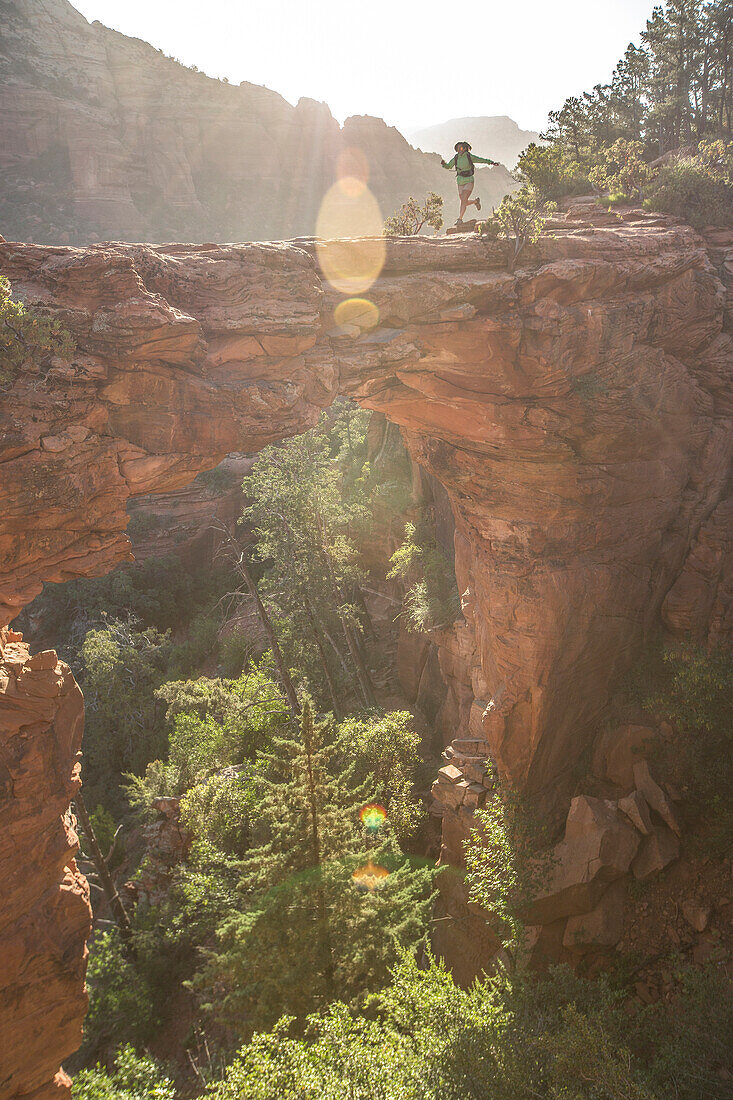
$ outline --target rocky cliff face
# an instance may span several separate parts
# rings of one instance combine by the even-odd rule
[[[250,84],[231,86],[184,67],[147,44],[86,20],[65,0],[0,0],[0,230],[6,238],[48,242],[87,242],[103,239],[229,241],[280,239],[315,232],[317,214],[325,192],[344,169],[344,156],[368,167],[370,185],[386,218],[411,195],[422,196],[432,189],[444,195],[457,215],[454,179],[440,167],[440,158],[414,150],[397,131],[375,118],[353,117],[341,129],[325,105],[304,99],[294,108],[275,92]],[[488,207],[516,186],[505,168],[485,172],[481,192]]]
[[[457,862],[471,807],[481,800],[463,771],[486,745],[499,770],[550,810],[565,815],[575,766],[595,737],[608,693],[661,613],[679,630],[699,576],[718,577],[708,613],[695,612],[698,632],[724,630],[729,618],[727,573],[731,542],[726,524],[733,446],[730,375],[733,364],[724,281],[732,241],[711,251],[692,229],[641,216],[602,229],[568,216],[527,255],[522,271],[507,275],[505,245],[476,239],[389,240],[382,273],[368,293],[380,316],[376,328],[334,324],[339,295],[321,278],[312,243],[228,247],[103,245],[83,250],[1,244],[0,265],[23,300],[64,321],[76,337],[77,351],[70,363],[56,362],[46,374],[21,370],[0,411],[3,510],[0,514],[0,606],[9,621],[45,581],[103,572],[128,555],[125,503],[132,496],[176,488],[232,450],[251,450],[307,428],[340,391],[400,424],[412,456],[447,488],[455,519],[456,566],[465,617],[441,641],[439,658],[448,687],[441,720],[454,725],[452,789],[444,802],[444,858]],[[577,841],[606,853],[609,835],[627,835],[616,814],[585,800],[571,811],[562,859]],[[69,743],[68,724],[56,721],[54,737]],[[42,1016],[46,991],[34,985],[36,1011]],[[69,1036],[54,1047],[59,1059],[72,1048]],[[52,795],[63,803],[69,792],[60,779]],[[465,919],[466,938],[477,942],[478,928]],[[10,787],[5,803],[14,814],[17,796]]]
[[[59,1068],[61,1061],[81,1043],[81,1026],[87,1002],[84,986],[86,940],[92,927],[88,887],[74,861],[79,842],[69,804],[80,785],[80,753],[83,725],[83,698],[68,667],[50,650],[30,657],[28,649],[14,632],[0,629],[0,871],[3,887],[0,897],[0,927],[4,961],[0,981],[0,1096],[44,1098],[68,1093],[69,1080]]]

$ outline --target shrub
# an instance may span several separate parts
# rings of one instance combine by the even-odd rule
[[[75,346],[71,336],[58,321],[53,321],[26,309],[23,304],[12,299],[10,281],[0,274],[0,388],[10,385],[21,367],[30,364],[43,369],[50,367],[52,358],[70,359]]]
[[[590,170],[589,177],[594,187],[601,191],[607,191],[616,197],[616,201],[622,201],[626,197],[639,199],[652,176],[652,171],[643,159],[643,147],[641,142],[619,138],[613,145],[600,150],[599,162]]]
[[[566,196],[578,195],[591,191],[591,186],[587,168],[583,167],[579,161],[573,158],[569,150],[557,143],[542,147],[532,142],[518,159],[517,169],[520,180],[535,189],[545,200],[556,201]]]
[[[547,827],[538,820],[516,790],[500,783],[484,808],[474,814],[475,824],[464,847],[470,901],[481,906],[484,911],[501,921],[505,934],[505,947],[513,951],[518,945],[522,924],[518,915],[522,907],[536,892],[552,867],[551,857],[546,850],[550,837]]]
[[[417,235],[426,225],[439,231],[443,224],[442,212],[443,198],[435,192],[430,192],[422,205],[412,197],[397,211],[384,221],[384,234],[392,236]]]
[[[673,215],[682,219],[698,229],[708,225],[733,225],[733,143],[727,144],[719,142],[701,142],[696,156],[691,158],[681,158],[661,169],[644,204],[647,209]]]
[[[521,253],[527,245],[537,241],[547,220],[555,208],[555,204],[545,200],[536,188],[526,184],[517,192],[504,198],[500,206],[488,220],[479,224],[478,229],[480,234],[488,238],[500,237],[512,241],[514,246],[508,262],[509,271],[513,271]]]
[[[362,782],[368,779],[375,798],[383,802],[388,812],[391,825],[398,837],[408,836],[416,826],[420,811],[413,794],[420,762],[420,739],[413,729],[414,718],[408,711],[400,711],[366,718],[348,718],[340,724],[338,734],[341,756],[353,763],[355,780]]]
[[[145,980],[126,955],[117,928],[94,936],[91,943],[87,973],[87,984],[89,992],[89,1006],[84,1025],[82,1056],[87,1058],[121,1042],[140,1044],[148,1038],[155,1021],[151,993]]]
[[[674,764],[685,784],[693,813],[706,823],[706,843],[723,856],[733,842],[733,806],[730,799],[733,786],[733,656],[725,649],[709,651],[687,643],[664,653],[661,685],[657,694],[646,702],[652,709],[673,723],[680,735],[673,745]]]
[[[306,1038],[293,1037],[287,1019],[280,1022],[272,1033],[257,1035],[231,1065],[223,1081],[211,1089],[215,1100],[361,1100],[379,1097],[407,1100],[610,1100],[720,1100],[729,1095],[733,1009],[723,975],[708,974],[694,982],[692,992],[682,979],[674,1000],[648,1007],[631,1019],[622,1008],[622,997],[601,980],[587,981],[560,967],[541,977],[501,973],[466,990],[457,988],[443,964],[432,962],[422,969],[407,955],[395,969],[392,984],[371,1002],[368,1014],[352,1014],[340,1003],[311,1018]]]
[[[99,1063],[92,1069],[85,1069],[75,1075],[72,1086],[72,1100],[174,1100],[175,1092],[173,1082],[163,1075],[162,1069],[156,1061],[149,1057],[137,1054],[128,1044],[117,1052],[113,1071],[109,1074]]]
[[[419,527],[409,521],[405,526],[405,535],[403,543],[390,558],[391,569],[387,575],[388,579],[399,577],[407,582],[409,586],[404,599],[404,608],[409,629],[416,631],[430,630],[453,623],[460,612],[460,600],[453,570],[447,557],[422,523]]]

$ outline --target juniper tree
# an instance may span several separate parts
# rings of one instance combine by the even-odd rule
[[[218,1005],[224,1018],[243,1034],[271,1024],[285,1013],[299,1019],[336,998],[351,1000],[384,983],[399,948],[413,948],[424,935],[430,899],[430,870],[410,865],[387,830],[374,840],[366,836],[359,822],[359,809],[368,799],[368,785],[355,783],[351,769],[334,769],[335,740],[330,727],[314,723],[310,702],[306,700],[298,731],[275,739],[266,757],[267,771],[258,788],[257,816],[252,828],[254,846],[241,863],[241,909],[222,924],[219,931],[220,950],[212,953],[201,981],[217,990]],[[390,872],[377,881],[376,875],[360,890],[353,873],[370,864]]]
[[[351,529],[355,522],[366,517],[365,503],[356,495],[343,493],[344,469],[338,458],[340,449],[337,440],[319,428],[282,445],[265,448],[242,486],[251,502],[242,518],[253,526],[258,556],[265,566],[265,576],[257,588],[272,618],[281,643],[294,662],[307,674],[316,693],[325,685],[335,715],[340,716],[340,686],[353,681],[367,706],[375,702],[362,639],[363,611],[358,605],[358,589],[361,573]]]

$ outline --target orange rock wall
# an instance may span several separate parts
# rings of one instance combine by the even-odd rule
[[[69,668],[51,650],[32,656],[14,632],[0,631],[0,910],[0,940],[3,945],[3,964],[0,970],[0,1097],[19,1097],[43,1100],[68,1092],[68,1078],[58,1069],[62,1061],[79,1046],[87,1000],[84,988],[87,938],[92,927],[88,888],[73,859],[78,847],[76,824],[68,805],[80,786],[80,754],[83,726],[83,698]]]

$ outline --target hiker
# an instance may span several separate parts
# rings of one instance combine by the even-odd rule
[[[474,162],[497,165],[498,161],[471,155],[471,145],[465,141],[458,141],[454,147],[456,155],[448,162],[441,160],[442,167],[448,169],[455,168],[460,202],[460,211],[457,225],[462,223],[468,206],[474,205],[479,212],[481,208],[481,202],[478,196],[475,200],[470,198],[474,185]]]

